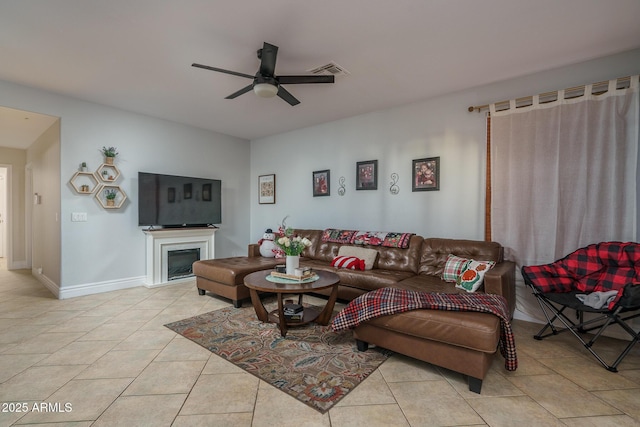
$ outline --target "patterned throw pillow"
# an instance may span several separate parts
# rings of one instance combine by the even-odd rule
[[[469,261],[469,259],[463,258],[449,253],[441,278],[446,282],[450,282],[455,283],[466,265]]]
[[[482,285],[484,277],[487,271],[495,265],[495,262],[491,261],[476,261],[472,259],[465,265],[456,283],[456,287],[466,290],[468,292],[475,292]]]
[[[338,268],[342,268],[356,270],[365,270],[365,261],[356,257],[350,256],[337,256],[332,260],[331,266]]]
[[[374,249],[358,247],[354,246],[342,245],[338,251],[338,256],[349,256],[358,258],[364,260],[364,270],[371,270],[375,263],[378,255],[378,251]]]
[[[324,229],[323,233],[321,238],[323,242],[328,242],[344,244],[349,244],[357,231],[353,230],[329,229]]]

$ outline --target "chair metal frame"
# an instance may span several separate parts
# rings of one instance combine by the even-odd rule
[[[605,308],[597,309],[583,304],[575,295],[585,293],[576,291],[557,293],[551,292],[543,293],[529,280],[523,266],[522,273],[526,283],[531,289],[548,323],[533,337],[538,340],[567,331],[571,332],[598,361],[603,367],[612,372],[618,372],[617,367],[640,339],[640,331],[634,331],[626,322],[640,316],[640,304],[638,300],[640,285],[626,284],[623,296],[612,309]],[[593,348],[594,343],[611,324],[618,324],[631,338],[630,342],[612,364],[608,364]],[[563,312],[568,308],[575,310],[577,321],[573,321]],[[598,314],[596,318],[584,321],[584,312]],[[580,335],[592,331],[598,331],[587,341]],[[564,325],[565,329],[559,329],[553,324],[557,319]],[[549,328],[550,332],[544,334]]]

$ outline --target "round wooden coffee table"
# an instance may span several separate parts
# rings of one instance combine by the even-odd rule
[[[286,336],[288,326],[297,326],[315,322],[322,325],[328,325],[337,299],[339,276],[334,273],[326,271],[314,271],[319,279],[313,281],[301,282],[290,280],[273,281],[266,278],[271,275],[271,270],[253,272],[244,278],[244,284],[250,291],[251,300],[259,321],[276,323],[279,327],[282,337]],[[286,320],[284,314],[283,294],[298,294],[298,304],[302,305],[302,298],[303,294],[327,288],[333,288],[325,307],[321,311],[313,307],[305,307],[303,313],[303,320],[294,322]],[[270,312],[267,311],[259,297],[258,292],[276,293],[278,302],[278,308]]]

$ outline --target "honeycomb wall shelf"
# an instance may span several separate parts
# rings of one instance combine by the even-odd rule
[[[101,186],[99,181],[93,172],[77,171],[72,177],[70,181],[71,186],[73,187],[76,193],[81,194],[94,194],[99,187]]]
[[[120,176],[120,172],[118,168],[113,164],[103,163],[95,173],[102,182],[108,182],[112,183],[118,180]]]
[[[121,208],[124,203],[127,199],[127,195],[126,194],[119,185],[104,184],[100,190],[100,191],[95,194],[95,197],[104,209],[117,209]],[[113,190],[117,193],[112,206],[106,198],[106,191]]]

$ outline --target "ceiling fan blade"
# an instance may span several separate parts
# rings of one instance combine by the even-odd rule
[[[225,99],[233,99],[239,96],[252,90],[253,88],[253,84],[251,84],[241,89],[226,97]]]
[[[307,75],[309,76],[302,75],[297,76],[278,76],[277,79],[280,84],[303,84],[326,83],[335,83],[335,76],[331,75]]]
[[[204,69],[223,73],[233,75],[247,78],[254,79],[254,76],[246,74],[228,70],[218,68],[200,64],[194,63],[191,66]]]
[[[297,99],[289,92],[281,86],[279,86],[277,95],[282,99],[284,100],[292,106],[294,106],[300,103],[301,102]]]
[[[263,47],[261,51],[261,55],[260,74],[266,77],[274,77],[275,69],[278,47],[274,45],[264,42]]]

